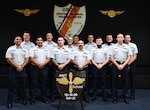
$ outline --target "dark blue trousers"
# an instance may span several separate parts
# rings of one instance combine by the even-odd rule
[[[7,103],[12,103],[14,98],[14,97],[18,99],[21,99],[22,101],[26,100],[26,68],[24,68],[21,72],[17,72],[15,68],[11,66],[9,69],[9,85],[8,92]]]
[[[98,69],[94,64],[93,66],[93,70],[92,74],[93,78],[92,86],[93,90],[93,96],[91,97],[96,98],[97,94],[97,91],[99,82],[100,82],[102,91],[102,95],[103,99],[107,98],[107,83],[106,85],[107,79],[107,67],[106,69],[107,66],[102,67],[104,68]]]
[[[48,76],[48,67],[47,66],[41,69],[40,70],[37,66],[33,66],[32,64],[31,69],[31,100],[36,100],[36,99],[38,96],[38,89],[40,88],[41,97],[44,98],[46,97],[47,91],[47,87],[46,87]]]
[[[130,90],[131,94],[130,95],[134,97],[135,95],[135,76],[136,72],[135,74],[136,70],[136,63],[134,62],[128,67],[130,67],[129,70],[129,78],[130,82],[129,80],[130,84]]]
[[[123,95],[126,99],[128,96],[128,72],[129,74],[128,69],[128,65],[125,66],[123,70],[121,70],[121,71],[117,69],[117,68],[113,63],[111,67],[112,71],[112,78],[111,76],[112,80],[112,99],[115,100],[118,98],[117,90],[118,88],[118,75],[120,72],[121,76],[122,87],[123,93]]]

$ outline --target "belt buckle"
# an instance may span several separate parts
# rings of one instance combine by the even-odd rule
[[[123,64],[123,61],[120,61],[120,64]]]

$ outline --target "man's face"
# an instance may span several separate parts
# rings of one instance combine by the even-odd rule
[[[37,37],[36,44],[40,47],[42,47],[43,43],[43,40],[40,36],[38,39]]]
[[[101,38],[97,39],[96,40],[96,44],[98,45],[102,45],[103,42]]]
[[[73,38],[72,37],[68,37],[67,41],[68,45],[72,45],[73,41]]]
[[[31,38],[30,33],[24,33],[23,36],[24,41],[30,41],[30,36]]]
[[[122,43],[124,39],[124,38],[123,34],[118,34],[116,39],[118,43]]]
[[[53,37],[54,36],[50,33],[48,33],[46,34],[46,38],[48,41],[52,41]]]
[[[78,36],[74,36],[73,41],[76,45],[79,40],[79,37]]]
[[[57,42],[59,46],[63,46],[65,41],[61,36],[60,38],[58,38]]]
[[[82,41],[78,41],[78,44],[79,48],[83,48],[84,44],[84,42]]]
[[[112,42],[113,40],[113,39],[112,35],[107,35],[106,38],[106,42]]]
[[[126,42],[124,43],[128,43],[132,40],[131,39],[130,35],[125,35],[124,41]]]
[[[94,36],[93,35],[89,35],[88,38],[88,42],[93,42],[94,40]]]
[[[23,39],[19,36],[15,37],[14,42],[16,46],[17,44],[17,46],[21,44],[22,40]]]

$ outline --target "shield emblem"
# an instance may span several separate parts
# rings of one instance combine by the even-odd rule
[[[59,92],[63,99],[67,101],[69,105],[72,105],[80,96],[83,90],[84,84],[85,84],[85,80],[86,76],[85,71],[78,71],[70,70],[68,71],[57,71],[56,74],[56,85]]]
[[[65,39],[69,36],[78,35],[80,34],[84,27],[86,19],[86,11],[85,6],[80,7],[74,6],[71,4],[66,5],[68,6],[60,7],[56,5],[54,6],[54,10],[53,17],[55,26],[58,32],[61,36],[65,37]]]

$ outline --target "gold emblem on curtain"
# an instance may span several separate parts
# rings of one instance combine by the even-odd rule
[[[14,9],[15,11],[21,14],[22,14],[27,17],[33,14],[35,14],[41,10],[39,9],[30,9],[26,8],[24,9]]]

